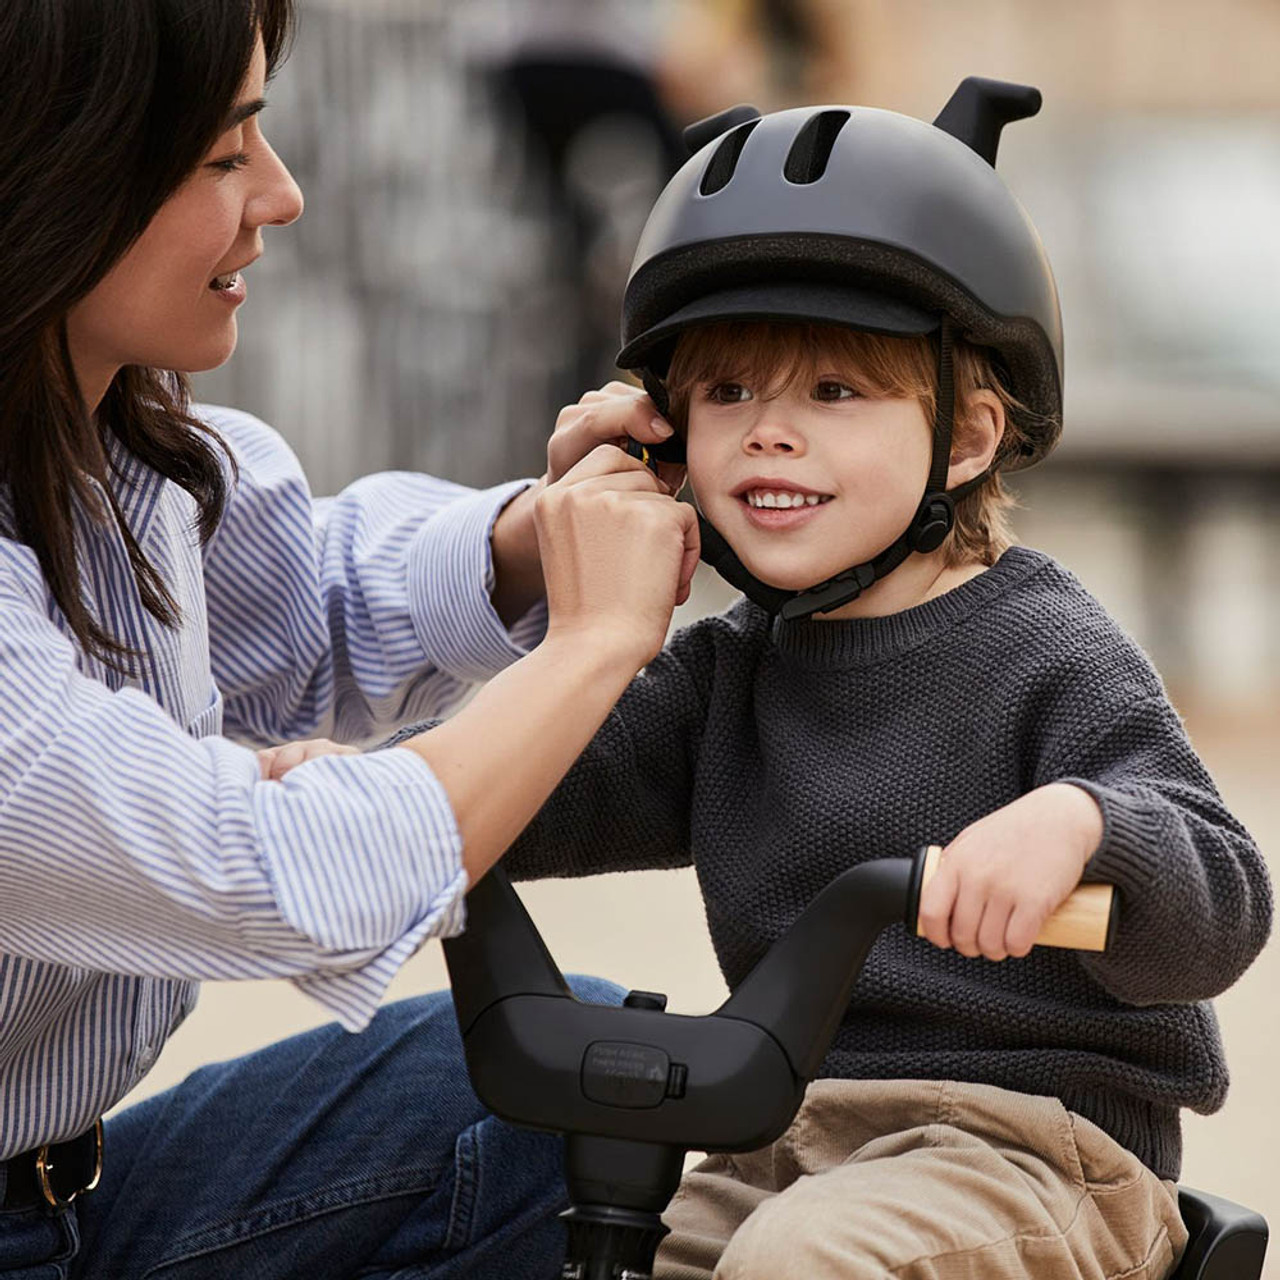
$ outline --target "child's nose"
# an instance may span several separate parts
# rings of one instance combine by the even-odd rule
[[[777,414],[766,413],[758,419],[743,439],[743,448],[746,453],[756,456],[804,454],[803,436]]]

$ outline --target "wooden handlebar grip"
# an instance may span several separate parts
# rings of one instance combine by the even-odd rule
[[[1054,913],[1046,921],[1034,945],[1102,952],[1106,950],[1113,929],[1115,901],[1114,885],[1091,883],[1078,886]],[[934,845],[927,848],[920,884],[922,893],[936,871],[942,854],[942,847]],[[917,936],[924,936],[917,920],[916,929]]]

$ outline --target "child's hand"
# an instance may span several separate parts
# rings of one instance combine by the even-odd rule
[[[1103,828],[1101,810],[1085,790],[1063,782],[1040,787],[965,828],[946,848],[936,873],[921,895],[919,923],[927,939],[941,947],[952,947],[965,956],[1000,960],[1027,955],[1045,921],[1077,886],[1085,866],[1101,841]]]
[[[309,760],[327,755],[342,755],[361,754],[357,748],[336,743],[327,739],[297,741],[257,751],[262,779],[279,781],[292,769]]]

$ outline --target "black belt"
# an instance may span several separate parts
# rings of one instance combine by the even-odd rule
[[[103,1151],[103,1127],[100,1119],[91,1130],[66,1142],[50,1144],[16,1155],[3,1162],[6,1176],[2,1208],[26,1208],[42,1205],[55,1209],[66,1208],[78,1195],[90,1192],[97,1186],[101,1176]]]

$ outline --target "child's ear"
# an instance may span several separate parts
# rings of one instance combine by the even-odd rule
[[[1004,406],[996,394],[988,389],[980,389],[968,394],[957,415],[951,448],[947,488],[953,488],[980,475],[990,467],[1004,434],[1006,419]]]

